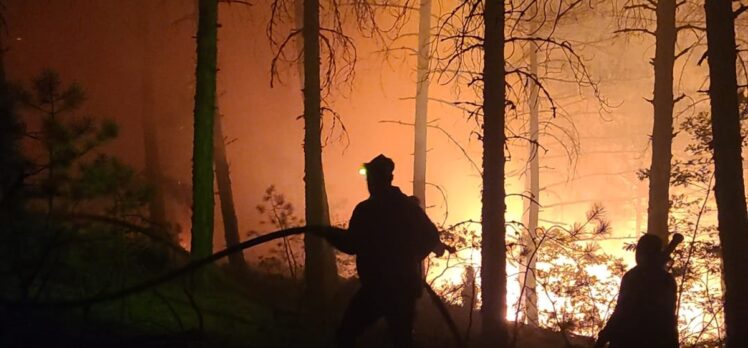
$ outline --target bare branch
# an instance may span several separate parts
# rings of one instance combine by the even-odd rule
[[[748,11],[748,5],[741,4],[741,6],[733,13],[734,18],[737,18],[745,12]]]
[[[437,125],[429,124],[427,127],[439,130],[443,134],[460,150],[476,172],[482,176],[482,171],[480,167],[471,157],[467,151],[451,134],[441,127]],[[390,123],[409,126],[414,126],[414,123],[408,123],[400,121],[390,120],[383,120],[379,123]]]
[[[677,60],[681,58],[683,56],[690,52],[701,43],[699,41],[695,41],[694,43],[675,54],[675,60]]]
[[[687,24],[680,26],[676,27],[676,33],[679,33],[684,30],[690,30],[700,32],[706,32],[706,28],[692,24]]]
[[[614,33],[632,33],[645,34],[653,36],[653,37],[656,36],[655,33],[650,30],[641,28],[625,28],[623,29],[619,29],[614,31]]]
[[[624,10],[629,10],[642,9],[646,10],[655,11],[656,13],[656,6],[651,5],[651,3],[649,4],[638,4],[623,6]]]

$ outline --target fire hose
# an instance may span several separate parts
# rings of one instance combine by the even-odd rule
[[[191,261],[180,268],[173,270],[153,279],[145,281],[118,291],[82,299],[52,302],[23,303],[22,307],[29,308],[42,309],[47,308],[51,309],[55,308],[59,309],[68,308],[85,307],[122,298],[133,295],[178,278],[192,273],[196,270],[234,253],[281,238],[306,233],[310,233],[322,237],[334,233],[339,233],[347,231],[341,228],[326,226],[304,226],[284,229],[265,234],[226,248],[220,251],[201,259]],[[442,316],[455,340],[457,347],[465,347],[465,344],[457,327],[445,304],[429,284],[424,280],[423,285],[435,305]]]

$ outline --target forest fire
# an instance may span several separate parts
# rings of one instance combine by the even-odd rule
[[[747,145],[748,95],[748,1],[708,0],[411,1],[369,0],[348,3],[308,0],[38,1],[0,0],[0,318],[2,347],[106,346],[159,339],[160,346],[351,347],[564,347],[748,347],[748,271],[748,230],[743,153]],[[371,322],[385,320],[389,335]]]

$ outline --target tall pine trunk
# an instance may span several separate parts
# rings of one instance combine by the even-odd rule
[[[213,143],[214,119],[216,108],[217,49],[218,0],[199,0],[197,42],[196,88],[195,96],[194,119],[193,160],[193,203],[192,226],[191,253],[193,259],[200,259],[212,254],[213,226],[214,221],[213,162]]]
[[[504,132],[505,122],[505,81],[504,48],[505,43],[504,28],[504,17],[505,5],[503,1],[485,1],[483,15],[485,30],[484,34],[483,103],[483,180],[481,224],[482,228],[481,254],[482,258],[481,277],[482,304],[481,313],[483,343],[497,347],[506,347],[508,343],[506,323],[506,242],[505,213],[506,209],[505,196],[505,158],[504,149],[506,137]]]
[[[150,183],[154,185],[154,195],[149,205],[149,217],[153,223],[164,227],[167,221],[165,203],[161,183],[162,173],[158,142],[158,117],[155,106],[154,78],[156,59],[156,52],[152,37],[155,33],[152,29],[153,6],[142,5],[143,11],[140,15],[143,44],[143,52],[141,66],[141,113],[143,125],[143,132],[145,159],[145,174]]]
[[[673,110],[674,106],[673,91],[673,74],[675,59],[675,47],[677,38],[676,29],[676,0],[658,0],[656,12],[657,20],[657,27],[655,32],[656,42],[655,58],[653,62],[655,78],[654,85],[654,93],[652,102],[654,109],[654,118],[652,136],[652,153],[649,177],[649,191],[647,233],[655,235],[666,241],[668,237],[669,190],[672,152],[671,148],[673,136]]]
[[[230,173],[230,169],[226,152],[225,139],[223,134],[221,113],[217,113],[215,118],[214,131],[214,162],[217,188],[218,188],[226,246],[229,247],[239,244],[240,240],[238,228],[238,223],[234,203]],[[246,265],[243,252],[229,254],[229,265],[236,270],[243,270]]]
[[[524,243],[525,247],[524,252],[525,274],[523,284],[524,288],[523,297],[526,321],[528,325],[538,326],[538,319],[536,281],[535,275],[537,255],[536,242],[536,234],[539,224],[540,181],[539,174],[539,159],[540,153],[538,144],[539,138],[539,107],[538,103],[539,87],[533,80],[530,84],[530,91],[528,103],[530,108],[529,137],[531,142],[528,184],[529,193],[532,199],[526,199],[527,205],[527,219],[526,223],[527,231]],[[538,69],[537,44],[533,42],[530,46],[530,73],[538,77]]]
[[[8,196],[17,180],[16,163],[17,138],[16,131],[16,122],[11,105],[12,105],[7,86],[5,66],[5,55],[6,49],[3,38],[4,34],[0,33],[0,223],[5,224],[6,213],[5,209]],[[4,29],[3,23],[0,23],[0,28]]]
[[[718,224],[723,264],[725,325],[728,348],[748,347],[748,271],[748,219],[746,208],[742,161],[741,130],[738,105],[736,67],[737,52],[736,47],[734,19],[730,0],[706,0],[705,4],[706,16],[710,81],[710,89],[713,139],[712,143],[715,172],[715,196],[718,209]]]
[[[14,100],[6,79],[5,60],[5,53],[8,49],[4,43],[5,28],[4,23],[0,23],[0,27],[3,31],[0,35],[0,224],[6,224],[9,219],[17,218],[15,212],[24,205],[19,203],[19,198],[16,193],[21,186],[24,167],[20,150],[20,140],[22,132],[22,128],[16,113]]]
[[[304,110],[305,132],[304,142],[305,168],[305,217],[307,225],[329,225],[329,216],[322,162],[321,131],[321,94],[319,34],[320,30],[319,17],[319,0],[304,0],[304,25],[303,29],[304,49]],[[305,237],[305,279],[307,295],[309,299],[317,304],[324,304],[330,302],[337,279],[337,272],[335,256],[331,247],[321,238],[308,234]]]
[[[417,77],[416,100],[414,130],[414,159],[413,182],[413,195],[418,198],[423,209],[426,205],[425,189],[426,185],[427,142],[428,104],[429,82],[430,46],[431,10],[431,0],[421,0],[419,10],[419,25],[417,59]]]

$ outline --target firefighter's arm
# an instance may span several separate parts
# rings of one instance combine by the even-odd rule
[[[351,255],[357,254],[360,242],[359,242],[361,233],[362,219],[362,214],[360,206],[357,206],[354,211],[350,220],[348,229],[346,232],[338,231],[329,234],[325,236],[328,242],[334,246],[337,249],[344,253]]]
[[[677,285],[674,278],[668,274],[669,278],[668,281],[668,299],[667,297],[668,310],[671,315],[671,321],[669,324],[669,330],[668,334],[670,338],[670,348],[679,348],[678,326],[676,315],[677,297]]]
[[[615,321],[612,315],[611,318],[602,330],[598,334],[597,340],[595,341],[594,348],[601,348],[605,347],[607,343],[611,341],[611,332],[613,328]]]
[[[632,319],[627,318],[628,307],[630,306],[629,302],[629,281],[625,275],[622,279],[617,302],[613,313],[604,328],[599,332],[597,341],[594,346],[596,348],[603,348],[611,339],[619,329],[623,321]]]
[[[601,348],[605,347],[607,343],[611,340],[612,333],[617,325],[617,316],[614,309],[614,313],[603,328],[599,333],[596,341],[593,347],[596,348]]]
[[[437,227],[434,224],[429,218],[423,209],[421,209],[419,205],[415,205],[413,214],[415,214],[418,233],[418,237],[419,241],[417,245],[421,246],[421,255],[418,257],[425,258],[429,253],[433,252],[439,256],[443,255],[444,251],[449,248],[440,241]]]
[[[603,330],[601,330],[595,343],[593,347],[596,348],[604,348],[606,345],[610,340],[610,339],[604,328]]]
[[[329,233],[325,234],[325,237],[328,242],[337,249],[344,253],[351,255],[355,254],[355,248],[352,242],[348,236],[349,232],[336,231]]]
[[[449,252],[449,253],[453,254],[457,252],[457,251],[456,247],[450,246],[440,241],[436,247],[431,251],[438,257],[439,257],[443,256],[445,252]]]
[[[417,224],[424,227],[424,231],[426,236],[424,244],[430,248],[425,251],[424,258],[432,251],[437,257],[441,257],[445,252],[456,253],[456,249],[453,247],[440,242],[438,230],[428,217],[424,210],[420,206],[420,200],[414,196],[408,196],[409,200],[416,208],[414,214],[417,218]]]

